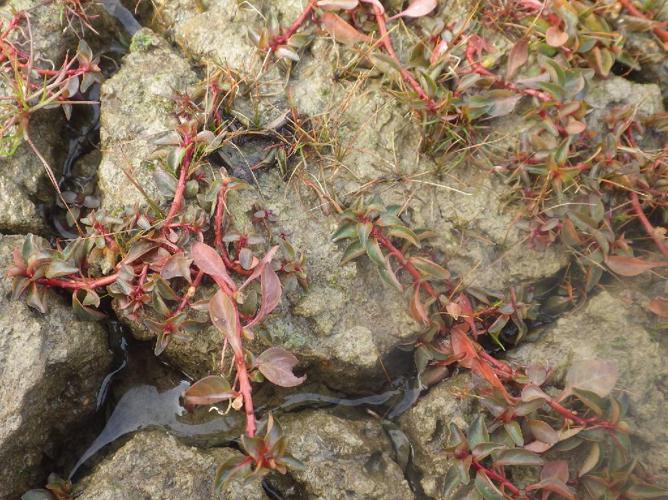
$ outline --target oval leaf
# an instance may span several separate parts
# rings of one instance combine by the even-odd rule
[[[188,405],[209,405],[217,403],[224,400],[236,397],[237,393],[231,389],[230,384],[222,377],[218,375],[212,375],[204,378],[191,385],[184,393],[184,402]]]
[[[225,294],[221,289],[211,299],[209,303],[209,311],[211,320],[215,327],[222,333],[229,343],[235,354],[235,355],[243,356],[240,334],[238,330],[238,314],[235,305],[230,297]]]
[[[592,392],[600,397],[605,397],[611,392],[615,385],[618,378],[618,370],[615,364],[609,361],[597,360],[584,360],[573,363],[565,376],[566,390],[579,389]]]
[[[273,347],[266,350],[256,358],[255,362],[258,369],[270,382],[283,387],[293,387],[299,385],[304,382],[307,376],[297,377],[293,374],[293,368],[297,365],[298,361],[294,355],[280,347]]]
[[[324,12],[320,19],[326,31],[339,42],[349,45],[360,42],[369,42],[369,37],[360,32],[336,14],[329,12]]]
[[[228,273],[225,265],[222,259],[215,249],[201,242],[195,242],[192,247],[191,252],[195,265],[202,271],[213,278],[219,286],[223,287],[223,284],[232,290],[236,290],[236,285],[230,277]]]
[[[649,262],[635,257],[611,255],[606,258],[605,262],[610,270],[619,275],[630,277],[639,275],[654,268],[667,266],[668,263],[664,262]]]
[[[424,16],[428,14],[434,10],[437,6],[437,0],[412,0],[409,6],[403,11],[390,18],[390,21],[400,17],[406,17],[415,18]]]

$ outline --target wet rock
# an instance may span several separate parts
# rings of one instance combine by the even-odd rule
[[[154,141],[164,132],[174,130],[177,123],[173,113],[176,105],[172,98],[177,92],[185,92],[195,80],[195,76],[186,61],[170,48],[164,40],[148,29],[141,29],[132,38],[131,52],[124,58],[122,67],[115,75],[103,84],[101,95],[101,147],[103,154],[98,176],[103,208],[113,212],[132,205],[147,205],[147,198],[157,201],[158,193],[152,178],[152,172],[155,166],[150,156],[156,148]]]
[[[111,363],[106,333],[99,324],[79,321],[61,298],[54,295],[49,300],[50,313],[43,315],[33,310],[20,300],[9,300],[11,281],[3,278],[0,282],[0,422],[0,459],[4,465],[0,471],[0,498],[15,498],[30,487],[41,485],[50,471],[44,468],[54,449],[71,439],[73,430],[96,410],[96,393]],[[10,264],[12,251],[23,244],[24,236],[0,236],[0,269],[5,270]]]
[[[411,499],[413,496],[400,468],[393,458],[391,445],[379,422],[372,420],[346,420],[323,411],[307,411],[296,414],[285,415],[280,421],[287,439],[287,452],[305,464],[305,471],[290,471],[295,480],[303,486],[309,498],[341,499],[346,498],[359,498],[374,499],[378,498]]]
[[[477,406],[472,398],[467,396],[472,386],[470,374],[463,374],[447,380],[434,387],[399,419],[399,426],[405,432],[412,444],[414,452],[413,463],[421,475],[420,485],[427,496],[438,499],[443,488],[445,476],[451,463],[444,451],[448,443],[450,423],[454,423],[462,428],[466,428],[474,416]]]
[[[557,381],[564,375],[569,365],[574,361],[595,359],[610,360],[616,363],[620,376],[617,386],[629,399],[633,435],[641,442],[642,458],[657,475],[661,483],[668,483],[668,428],[657,423],[665,421],[665,402],[668,389],[668,369],[664,361],[666,345],[650,330],[645,327],[646,315],[633,301],[628,291],[616,292],[602,291],[590,300],[584,308],[561,319],[534,342],[528,343],[509,353],[510,360],[521,364],[534,363],[545,363],[556,370],[555,377]]]
[[[256,479],[245,483],[234,481],[218,496],[214,491],[214,479],[217,466],[241,453],[228,448],[203,450],[181,444],[176,438],[160,431],[144,431],[136,434],[93,469],[94,470],[75,487],[79,494],[76,498],[83,500],[165,499],[184,498],[195,500],[216,498],[265,499],[260,481]]]

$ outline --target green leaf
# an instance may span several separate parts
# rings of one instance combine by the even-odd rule
[[[518,422],[514,420],[505,424],[504,423],[504,428],[516,446],[520,447],[524,445],[524,440],[521,428]]]
[[[366,248],[357,240],[350,244],[345,250],[341,259],[341,266],[357,258],[362,255],[366,252]]]
[[[494,452],[502,450],[507,449],[507,446],[503,444],[491,442],[487,442],[485,443],[479,443],[473,448],[472,453],[475,459],[479,461],[485,458]]]
[[[600,459],[600,445],[594,441],[590,446],[588,451],[578,471],[578,477],[581,477],[588,473],[594,469],[598,463]]]
[[[487,476],[484,472],[480,471],[476,474],[476,476],[474,484],[477,491],[482,495],[484,499],[489,500],[502,500],[505,498],[503,494],[494,484]]]
[[[663,498],[668,496],[668,489],[657,486],[652,485],[640,484],[635,484],[628,488],[625,492],[625,496],[632,499],[640,499]]]
[[[462,484],[456,467],[454,466],[450,466],[445,477],[444,483],[442,491],[442,498],[451,498],[454,493]]]
[[[403,239],[409,242],[415,246],[419,248],[420,246],[419,240],[414,232],[408,228],[404,226],[390,226],[387,233],[389,237],[399,238]]]
[[[217,468],[214,478],[214,482],[216,490],[220,491],[226,487],[233,478],[238,477],[246,477],[252,472],[251,463],[251,458],[240,456],[229,459]]]
[[[373,224],[370,222],[361,222],[357,224],[357,235],[362,246],[366,248],[369,238],[369,236],[373,228]]]
[[[572,392],[574,396],[578,399],[590,409],[598,416],[602,416],[606,405],[605,400],[593,392],[579,389],[573,389]]]
[[[494,462],[495,466],[514,466],[518,465],[523,466],[539,466],[543,464],[544,460],[536,454],[527,450],[517,448],[502,452]]]
[[[45,277],[48,278],[57,278],[65,276],[72,274],[78,273],[79,269],[71,263],[53,259],[49,264],[46,270]]]
[[[368,241],[366,248],[366,252],[370,259],[377,265],[381,267],[385,267],[386,263],[385,258],[380,247],[378,243],[374,238]]]
[[[486,443],[490,441],[489,434],[485,422],[483,415],[478,415],[473,421],[470,425],[467,432],[467,437],[469,444],[469,449],[474,449],[478,445],[482,443]]]
[[[424,277],[437,279],[448,280],[450,277],[450,272],[446,269],[428,259],[416,256],[409,258],[410,263],[422,273]]]

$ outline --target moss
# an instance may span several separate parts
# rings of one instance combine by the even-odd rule
[[[150,32],[142,30],[138,32],[133,36],[130,47],[130,52],[147,52],[151,47],[159,46],[159,40]]]

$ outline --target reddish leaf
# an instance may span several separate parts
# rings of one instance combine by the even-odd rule
[[[410,313],[413,318],[424,325],[429,325],[430,321],[429,317],[421,301],[420,296],[420,287],[416,286],[410,302]]]
[[[223,261],[215,249],[201,242],[197,242],[192,245],[191,254],[195,263],[200,270],[212,277],[221,288],[229,287],[232,291],[236,290],[236,285],[230,277]]]
[[[190,284],[191,280],[190,266],[194,259],[187,259],[182,251],[169,257],[160,271],[160,275],[167,280],[178,277],[184,277]]]
[[[212,297],[209,303],[209,311],[211,320],[214,325],[226,338],[236,355],[242,356],[243,354],[239,328],[238,314],[235,305],[230,297],[220,290]]]
[[[572,364],[567,373],[565,379],[566,388],[564,393],[568,394],[573,389],[579,389],[589,391],[594,393],[600,397],[605,397],[611,392],[615,385],[618,378],[618,370],[615,364],[609,361],[597,360],[582,360]]]
[[[355,8],[359,5],[359,0],[320,0],[316,3],[318,7],[324,10],[351,10]]]
[[[275,309],[280,302],[282,291],[282,286],[279,278],[271,265],[265,265],[261,275],[261,289],[262,293],[261,298],[262,300],[260,308],[255,318],[245,326],[249,328],[263,320],[267,316]]]
[[[238,394],[232,390],[228,382],[223,377],[216,375],[212,375],[204,378],[191,385],[184,393],[184,402],[188,405],[209,405],[217,403],[224,400],[236,397]]]
[[[468,337],[466,333],[466,326],[459,324],[452,328],[451,335],[451,344],[454,355],[460,359],[459,363],[466,368],[472,368],[472,360],[477,359],[478,355],[474,345]]]
[[[543,480],[538,483],[532,484],[526,487],[526,491],[544,490],[546,491],[555,493],[569,500],[575,500],[576,498],[572,490],[560,480],[553,478],[549,478]]]
[[[559,435],[550,425],[543,421],[534,419],[528,419],[528,426],[532,433],[535,438],[549,445],[555,445],[559,440]]]
[[[524,38],[516,42],[509,54],[507,62],[506,73],[506,80],[511,80],[515,75],[521,66],[522,67],[528,59],[528,40]]]
[[[293,374],[293,368],[297,365],[298,361],[294,355],[280,347],[271,347],[263,352],[256,358],[255,362],[259,370],[270,382],[283,387],[294,387],[304,382],[307,376],[297,377]]]
[[[569,478],[569,473],[568,462],[565,460],[556,460],[545,463],[541,472],[541,476],[540,476],[542,480],[551,478],[556,479],[566,484]]]
[[[559,47],[565,44],[568,40],[569,36],[559,28],[555,26],[552,26],[546,30],[546,40],[547,44],[553,47]]]
[[[353,44],[359,42],[369,42],[369,37],[360,32],[337,15],[329,12],[324,12],[320,19],[325,29],[338,41],[345,44]]]
[[[605,260],[605,261],[610,270],[619,275],[630,277],[639,275],[654,268],[668,266],[668,262],[649,262],[635,257],[610,255]]]
[[[499,390],[499,391],[508,402],[512,402],[512,398],[501,381],[491,367],[485,362],[475,358],[472,362],[471,367],[472,371],[484,379],[493,387]]]
[[[400,17],[406,17],[415,18],[424,16],[428,14],[434,10],[437,6],[437,0],[412,0],[409,6],[403,11],[390,18],[390,21]]]
[[[659,316],[663,318],[668,318],[668,298],[658,296],[651,300],[648,307],[650,311]]]
[[[255,267],[252,273],[241,286],[238,290],[242,290],[250,283],[260,277],[263,271],[265,266],[269,264],[273,258],[279,247],[275,246],[268,251],[262,259]]]

